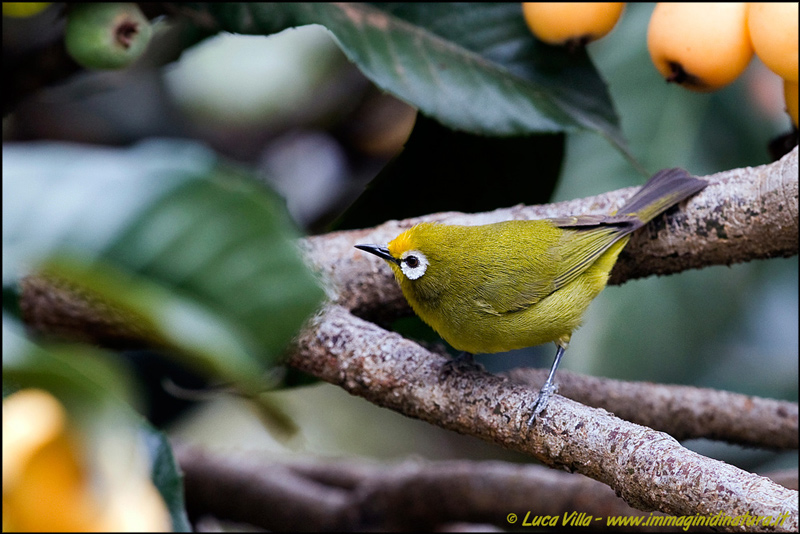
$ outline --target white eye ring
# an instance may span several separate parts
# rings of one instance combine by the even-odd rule
[[[417,250],[410,250],[403,254],[399,262],[401,270],[408,279],[415,280],[425,274],[429,263],[425,255],[421,252]]]

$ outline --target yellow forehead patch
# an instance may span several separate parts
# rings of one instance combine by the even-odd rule
[[[419,250],[427,254],[429,251],[425,249],[425,244],[430,244],[430,239],[435,228],[439,227],[438,223],[422,222],[405,231],[400,234],[387,245],[390,254],[396,258],[401,258],[403,254],[411,250]]]
[[[403,232],[390,242],[388,243],[387,247],[391,255],[396,258],[400,258],[402,254],[413,248],[412,243],[411,235],[416,226]]]

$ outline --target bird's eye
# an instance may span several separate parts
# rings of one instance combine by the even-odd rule
[[[414,250],[405,254],[401,261],[400,267],[404,275],[410,280],[416,280],[423,276],[425,273],[429,264],[425,254],[418,250]]]

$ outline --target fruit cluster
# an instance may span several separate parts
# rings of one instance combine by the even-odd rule
[[[653,11],[648,28],[648,49],[653,63],[667,81],[677,83],[690,90],[705,92],[719,89],[729,84],[742,74],[755,52],[764,64],[783,79],[787,110],[796,128],[798,123],[798,3],[658,3]],[[624,8],[624,3],[523,3],[523,13],[527,24],[536,37],[549,44],[573,47],[582,46],[607,34],[614,27]]]

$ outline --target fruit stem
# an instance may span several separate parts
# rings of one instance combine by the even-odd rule
[[[116,39],[119,44],[126,49],[130,48],[139,31],[138,23],[127,18],[119,23],[115,30]]]
[[[676,62],[669,62],[668,64],[672,73],[665,78],[668,83],[675,83],[689,87],[693,87],[701,90],[705,85],[700,78],[686,72],[680,63]]]

